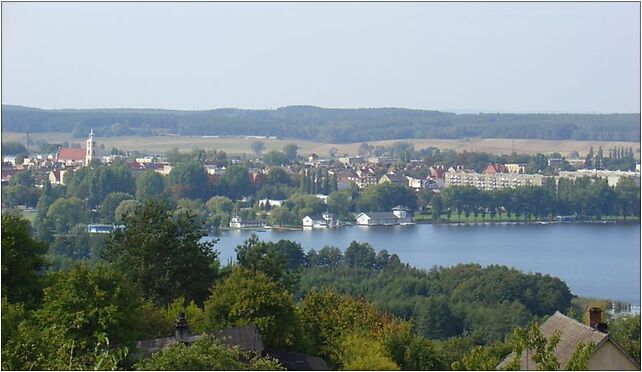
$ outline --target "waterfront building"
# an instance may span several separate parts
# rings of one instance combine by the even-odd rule
[[[368,226],[373,226],[382,225],[386,226],[390,225],[411,224],[412,220],[408,213],[408,211],[405,207],[399,206],[395,206],[391,212],[367,212],[361,213],[356,216],[356,221],[357,225]]]
[[[456,186],[473,186],[483,190],[489,190],[511,188],[522,186],[542,186],[544,177],[541,175],[506,173],[487,174],[471,173],[460,171],[450,171],[445,174],[445,187]]]
[[[338,226],[339,221],[335,219],[332,213],[326,212],[320,215],[306,216],[302,219],[302,224],[304,228],[323,228],[334,227]]]
[[[231,218],[229,225],[230,228],[242,229],[243,228],[262,228],[266,226],[265,220],[259,219],[242,219],[240,216],[236,215]]]

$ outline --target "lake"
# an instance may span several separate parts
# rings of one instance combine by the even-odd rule
[[[580,296],[607,298],[640,306],[640,224],[546,224],[442,225],[419,224],[410,226],[368,227],[355,226],[337,229],[293,231],[265,231],[256,233],[263,240],[275,241],[286,239],[298,241],[306,252],[310,249],[319,249],[326,245],[333,245],[344,250],[353,240],[370,243],[376,251],[384,249],[397,254],[403,262],[419,268],[429,268],[433,266],[451,266],[459,263],[502,264],[527,272],[537,272],[554,275],[565,281],[573,293]],[[220,253],[220,262],[225,263],[235,258],[234,248],[251,235],[251,231],[232,230],[222,232],[215,247]]]

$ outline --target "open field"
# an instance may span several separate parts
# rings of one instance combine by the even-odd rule
[[[602,141],[543,140],[507,139],[488,139],[472,138],[455,140],[433,139],[417,139],[376,141],[368,142],[372,145],[390,145],[401,141],[414,144],[416,149],[425,148],[431,146],[443,149],[453,149],[457,151],[483,151],[495,154],[510,154],[513,150],[518,153],[532,154],[558,152],[565,156],[572,151],[578,151],[582,157],[587,154],[591,146],[597,151],[600,145],[606,153],[608,148],[619,146],[626,147],[633,147],[636,158],[640,157],[640,143],[628,142]],[[215,148],[231,154],[253,153],[249,145],[257,138],[235,137],[171,136],[156,136],[154,137],[96,137],[97,143],[102,144],[108,149],[114,147],[126,150],[135,150],[162,153],[176,147],[183,151],[188,151],[195,147],[207,149]],[[326,156],[332,147],[336,148],[339,154],[356,154],[360,143],[342,144],[331,144],[293,139],[259,139],[265,143],[267,151],[274,149],[280,150],[285,144],[296,143],[300,148],[299,154],[308,154],[315,153],[321,156]],[[33,141],[41,139],[51,143],[61,143],[66,141],[70,143],[79,143],[84,147],[84,139],[72,138],[71,134],[59,133],[34,133],[29,135]],[[2,132],[2,142],[14,141],[27,142],[25,133],[7,132]]]

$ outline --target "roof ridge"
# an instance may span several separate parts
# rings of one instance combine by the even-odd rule
[[[603,332],[601,332],[590,326],[578,321],[577,320],[565,315],[558,310],[556,310],[556,312],[552,315],[556,315],[558,314],[563,317],[570,320],[580,326],[587,330],[604,335],[604,336],[608,336],[608,334]]]

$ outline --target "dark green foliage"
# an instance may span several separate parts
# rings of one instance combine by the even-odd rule
[[[289,293],[265,274],[259,271],[252,271],[238,266],[221,282],[215,285],[211,290],[211,295],[205,303],[205,321],[208,328],[214,329],[255,324],[260,331],[265,345],[277,347],[293,346],[298,332],[294,304]]]
[[[413,320],[415,331],[426,338],[441,339],[468,333],[477,343],[487,343],[500,340],[515,327],[524,325],[536,316],[550,315],[557,310],[563,311],[569,308],[572,296],[566,284],[557,278],[539,274],[527,274],[502,266],[489,266],[484,268],[474,264],[462,264],[447,268],[435,268],[426,271],[411,268],[402,264],[396,255],[390,255],[386,261],[381,251],[377,256],[368,247],[353,242],[351,251],[364,253],[342,255],[338,249],[329,247],[308,254],[308,266],[301,278],[301,288],[296,297],[301,297],[308,290],[316,288],[335,288],[352,295],[361,296],[403,318]],[[364,265],[353,264],[364,261]]]
[[[41,298],[41,280],[38,275],[46,266],[43,256],[47,249],[44,244],[31,238],[28,221],[18,216],[6,213],[2,214],[2,243],[1,247],[2,257],[2,296],[7,298],[10,303],[24,302],[30,305],[34,304]]]
[[[617,317],[610,322],[609,327],[609,335],[620,345],[640,364],[640,315],[630,315],[628,316],[623,316]]]
[[[375,212],[378,211],[389,211],[394,207],[398,205],[404,206],[412,211],[416,210],[417,206],[417,198],[413,191],[402,185],[391,183],[384,183],[371,186],[364,189],[357,202],[359,210]]]
[[[52,285],[46,288],[42,305],[27,319],[18,325],[18,332],[2,346],[2,369],[41,369],[46,370],[116,368],[128,350],[123,347],[131,347],[134,340],[148,336],[145,332],[146,317],[143,312],[143,303],[137,289],[121,274],[103,266],[91,268],[85,265],[78,265],[68,272],[61,272],[52,275]],[[108,352],[108,346],[118,344],[119,348]]]
[[[114,219],[115,211],[122,201],[134,199],[133,195],[121,192],[113,192],[106,195],[100,206],[100,215],[102,222],[107,223],[113,223]]]
[[[136,188],[136,199],[143,201],[147,199],[154,198],[162,197],[164,190],[164,181],[163,176],[155,171],[151,170],[146,170],[140,174],[136,178],[135,182]]]
[[[8,207],[12,207],[19,206],[23,205],[31,208],[36,207],[39,199],[40,195],[39,189],[35,187],[30,187],[19,184],[12,186],[3,186],[1,191],[2,193],[2,203]]]
[[[640,114],[616,114],[602,115],[580,114],[458,114],[444,112],[393,108],[355,109],[327,109],[310,106],[290,106],[272,110],[255,110],[221,109],[202,111],[138,110],[45,110],[2,104],[3,130],[22,132],[26,131],[35,132],[51,131],[70,132],[77,128],[88,128],[91,124],[98,136],[133,135],[149,135],[153,133],[176,133],[184,135],[256,135],[306,139],[332,143],[358,142],[389,139],[420,138],[453,138],[472,137],[495,138],[517,138],[637,141],[640,136]]]
[[[26,147],[22,144],[18,142],[4,142],[1,146],[2,150],[1,152],[3,156],[7,156],[16,155],[24,153],[28,152],[27,151]]]
[[[10,178],[9,185],[12,186],[21,185],[27,187],[33,187],[35,184],[35,180],[34,173],[30,170],[24,170],[17,173]]]
[[[291,291],[296,289],[301,271],[305,263],[306,257],[300,245],[292,241],[286,240],[280,240],[276,243],[263,241],[259,241],[257,235],[253,235],[241,245],[236,248],[237,257],[237,261],[239,265],[249,270],[262,272],[285,288]]]
[[[139,362],[135,366],[137,370],[162,370],[187,371],[210,370],[284,370],[282,366],[275,360],[257,355],[242,352],[238,349],[225,347],[220,341],[210,336],[205,336],[188,346],[179,343],[171,345],[152,355],[148,358]]]
[[[176,200],[184,198],[207,200],[211,194],[211,185],[209,182],[208,176],[204,168],[196,160],[191,160],[186,162],[176,164],[170,172],[167,178],[167,188],[170,195]]]
[[[253,186],[250,180],[248,170],[245,166],[237,165],[230,165],[225,171],[221,177],[220,182],[220,186],[223,194],[231,199],[235,200],[245,196],[251,195],[253,191]]]
[[[182,295],[187,299],[202,303],[207,296],[208,290],[217,274],[218,261],[216,257],[218,253],[212,249],[214,242],[199,242],[206,233],[201,226],[196,225],[193,216],[189,213],[180,213],[177,217],[161,202],[149,201],[137,208],[135,212],[125,217],[126,230],[114,232],[106,245],[104,257],[107,261],[111,262],[141,288],[144,295],[158,304],[165,304]]]
[[[281,166],[287,163],[288,159],[286,155],[282,152],[276,150],[272,150],[268,152],[263,156],[263,161],[266,165],[271,166]]]
[[[376,264],[376,257],[374,249],[369,243],[360,243],[353,241],[346,250],[344,256],[345,263],[349,267],[357,268],[374,269]]]

